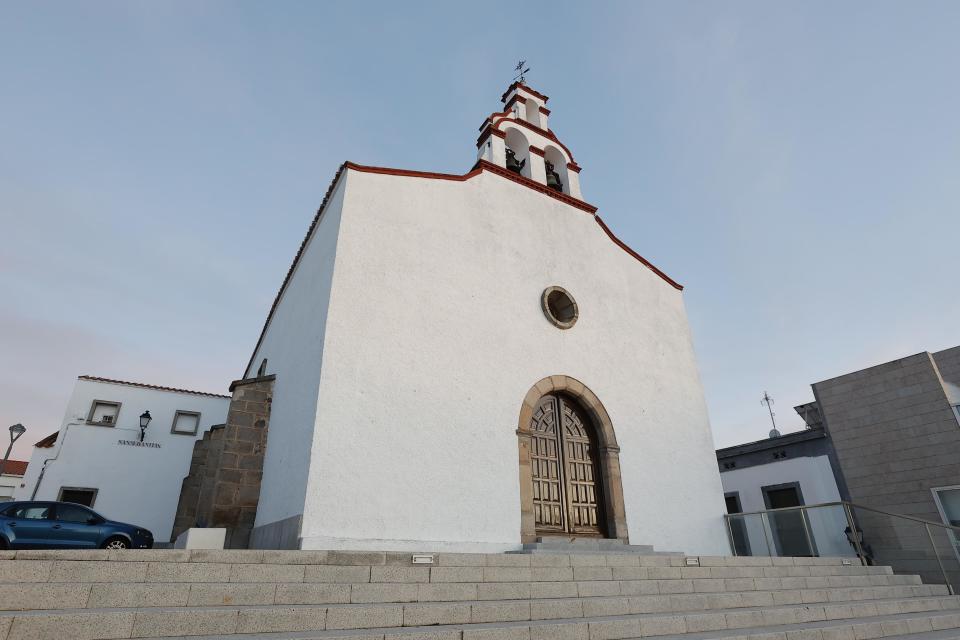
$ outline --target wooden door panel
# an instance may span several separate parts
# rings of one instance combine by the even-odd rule
[[[596,535],[602,535],[594,444],[591,438],[592,433],[586,419],[574,405],[557,396],[545,396],[540,402],[531,421],[531,464],[533,480],[533,501],[536,530],[544,533],[563,532]]]
[[[562,431],[565,455],[566,483],[568,488],[569,530],[580,534],[601,535],[599,520],[595,466],[595,457],[589,431],[585,419],[573,405],[561,399],[563,427]]]
[[[533,500],[534,506],[535,526],[538,531],[563,531],[565,527],[564,517],[565,511],[561,473],[560,447],[556,422],[556,408],[552,397],[546,397],[541,402],[532,419],[531,430],[531,461],[534,490]]]

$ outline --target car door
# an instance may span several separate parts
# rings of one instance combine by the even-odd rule
[[[51,528],[54,524],[50,517],[52,513],[52,503],[23,502],[15,505],[7,510],[4,515],[9,519],[8,525],[10,533],[10,547],[16,549],[49,548],[56,546],[51,537]]]
[[[57,548],[97,548],[101,535],[101,527],[102,519],[94,512],[80,505],[65,503],[56,503],[53,513],[52,537]]]

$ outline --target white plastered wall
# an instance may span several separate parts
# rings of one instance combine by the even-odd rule
[[[330,301],[302,528],[303,548],[338,548],[504,550],[520,546],[520,522],[517,425],[521,402],[532,385],[545,376],[562,373],[578,379],[595,392],[608,410],[618,437],[630,541],[663,549],[716,554],[729,552],[722,519],[724,506],[706,410],[680,292],[617,246],[607,237],[590,215],[490,172],[463,182],[349,172]],[[581,317],[574,328],[563,332],[547,322],[540,309],[540,293],[551,284],[565,287],[577,298]],[[268,457],[279,425],[287,426],[273,415]]]
[[[195,442],[213,425],[225,423],[229,398],[172,392],[82,379],[77,381],[67,406],[57,441],[52,448],[34,448],[26,474],[14,497],[19,500],[31,499],[47,459],[46,469],[35,496],[37,500],[56,500],[62,486],[98,489],[93,509],[108,518],[146,527],[153,533],[157,542],[166,542],[170,538],[183,480],[188,473]],[[121,409],[113,427],[90,425],[85,422],[94,400],[121,402]],[[176,410],[195,411],[201,414],[198,432],[195,436],[170,433]],[[139,441],[139,415],[147,410],[151,412],[152,420],[146,431],[144,443],[160,445],[143,447],[118,444],[120,440]]]
[[[255,376],[262,359],[267,358],[266,374],[276,374],[262,481],[255,526],[263,526],[302,514],[307,487],[307,474],[311,461],[311,446],[316,415],[321,366],[324,356],[324,336],[342,206],[347,177],[345,172],[340,178],[281,298],[246,376]]]
[[[724,493],[736,492],[739,496],[742,511],[746,513],[766,510],[762,488],[795,482],[799,484],[805,506],[841,501],[840,495],[828,455],[791,458],[744,468],[725,471],[720,474]],[[847,524],[841,507],[808,510],[808,520],[819,554],[823,556],[850,555],[851,549],[843,532]],[[754,555],[766,555],[768,545],[760,516],[745,516],[744,521]]]

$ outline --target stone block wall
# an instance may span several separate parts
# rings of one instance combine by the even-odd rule
[[[173,532],[174,538],[189,527],[223,527],[227,529],[226,548],[247,548],[256,515],[262,477],[263,460],[267,442],[274,375],[235,381],[230,387],[233,394],[225,424],[213,429],[195,444],[189,475],[184,479]]]
[[[948,399],[941,375],[931,354],[925,352],[812,385],[835,449],[851,502],[936,522],[942,522],[930,488],[960,484],[960,427]],[[879,564],[892,564],[898,570],[921,573],[927,579],[942,579],[923,524],[859,510],[856,514],[867,544],[872,545]],[[943,535],[941,556],[949,561],[953,554]]]
[[[945,387],[950,402],[955,405],[960,404],[960,346],[934,353],[932,355]]]

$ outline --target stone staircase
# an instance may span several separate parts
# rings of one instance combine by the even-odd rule
[[[620,640],[656,636],[664,640],[714,638],[749,640],[858,640],[883,637],[935,639],[960,637],[960,598],[948,595],[946,587],[922,584],[917,576],[893,575],[888,567],[864,567],[836,558],[740,558],[629,554],[433,554],[433,564],[414,564],[411,553],[296,551],[205,551],[155,550],[147,551],[0,551],[0,640],[92,640],[112,638],[186,638],[380,640]]]
[[[568,554],[582,554],[587,553],[604,554],[627,553],[645,555],[681,555],[675,552],[655,552],[652,545],[631,545],[615,539],[604,539],[592,537],[580,537],[550,536],[548,537],[538,537],[535,542],[523,544],[521,550],[507,553],[541,554],[545,553]]]

